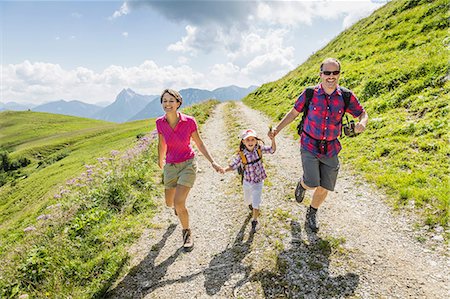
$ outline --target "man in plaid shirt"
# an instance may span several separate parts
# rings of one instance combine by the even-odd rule
[[[301,136],[301,154],[303,170],[303,177],[298,183],[295,192],[296,199],[299,203],[303,201],[306,190],[314,190],[312,200],[306,216],[308,225],[312,231],[318,232],[319,226],[316,215],[319,206],[324,202],[329,191],[333,191],[335,186],[339,168],[338,154],[342,148],[338,139],[340,135],[342,126],[342,118],[346,112],[359,119],[355,126],[355,133],[360,133],[365,130],[368,120],[368,115],[352,91],[349,104],[346,110],[345,108],[343,93],[338,84],[340,73],[340,62],[333,58],[326,58],[320,66],[320,73],[321,83],[314,87],[314,92],[309,104],[307,116],[305,119]],[[294,120],[303,110],[306,99],[306,93],[304,90],[297,99],[293,108],[269,134],[269,136],[276,136],[283,128]]]

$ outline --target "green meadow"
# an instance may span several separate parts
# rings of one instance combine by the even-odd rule
[[[342,64],[340,84],[353,90],[369,114],[369,124],[365,133],[353,138],[342,138],[343,149],[341,153],[341,160],[345,165],[389,194],[394,207],[401,209],[408,207],[420,215],[424,225],[432,227],[439,225],[448,229],[450,189],[449,184],[449,102],[450,98],[449,67],[449,2],[445,0],[429,1],[392,1],[338,36],[323,48],[315,53],[304,63],[279,80],[265,84],[244,99],[245,103],[268,114],[276,124],[292,107],[297,97],[304,88],[319,83],[319,64],[327,57],[338,58]],[[290,128],[296,137],[295,128],[299,120],[295,120]]]
[[[23,112],[0,112],[0,148],[2,184],[0,188],[0,258],[3,262],[0,266],[0,298],[14,298],[21,294],[28,294],[34,298],[89,298],[101,296],[125,267],[129,257],[126,249],[143,233],[143,229],[159,225],[151,222],[163,190],[160,181],[160,171],[157,167],[156,135],[151,133],[155,128],[155,119],[120,124],[45,113]],[[186,108],[185,112],[195,116],[200,125],[206,120],[217,102],[209,101],[203,104]],[[29,161],[23,165],[16,164],[20,161]]]

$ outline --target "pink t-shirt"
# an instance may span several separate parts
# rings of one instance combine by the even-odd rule
[[[156,121],[157,132],[162,135],[167,145],[166,159],[166,163],[180,163],[193,158],[195,154],[190,143],[192,133],[197,131],[197,124],[195,118],[178,112],[179,117],[179,121],[174,129],[171,128],[167,120],[165,115],[160,117]]]

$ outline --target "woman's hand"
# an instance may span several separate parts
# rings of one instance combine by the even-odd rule
[[[214,161],[212,162],[211,163],[213,168],[218,172],[223,174],[224,172],[223,168],[218,164]]]

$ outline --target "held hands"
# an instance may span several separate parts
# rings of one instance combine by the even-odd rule
[[[277,134],[278,132],[277,128],[275,127],[276,128],[272,128],[271,124],[269,127],[269,129],[268,134],[267,134],[270,139],[273,140]]]
[[[214,161],[212,162],[211,163],[212,167],[217,171],[215,172],[218,172],[222,174],[225,173],[224,169],[218,164]]]

